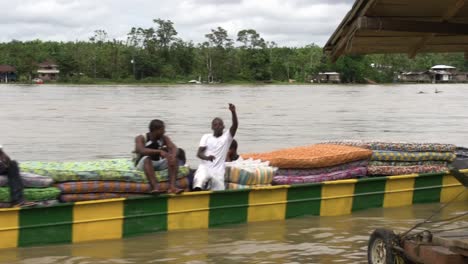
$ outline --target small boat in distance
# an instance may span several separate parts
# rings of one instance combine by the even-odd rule
[[[43,84],[44,83],[42,79],[40,78],[34,78],[32,81],[33,84]]]

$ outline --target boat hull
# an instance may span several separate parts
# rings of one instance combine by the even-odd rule
[[[186,229],[210,228],[225,225],[262,221],[281,220],[304,216],[333,216],[350,214],[355,211],[371,208],[406,206],[419,203],[444,203],[453,200],[463,201],[468,200],[468,192],[463,192],[465,188],[451,175],[443,173],[433,173],[343,180],[301,185],[286,185],[240,190],[230,190],[218,192],[198,192],[179,195],[162,195],[157,197],[123,198],[80,202],[61,204],[49,207],[0,209],[0,248],[11,248],[54,244],[75,243],[98,240],[117,239],[156,232]]]

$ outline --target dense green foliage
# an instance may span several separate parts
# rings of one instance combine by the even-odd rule
[[[314,44],[303,47],[279,47],[273,42],[265,41],[253,28],[239,31],[235,40],[230,39],[227,31],[219,27],[206,34],[206,41],[199,44],[184,41],[177,37],[177,32],[170,20],[154,19],[155,27],[147,28],[131,28],[126,41],[110,40],[104,30],[96,30],[89,41],[57,42],[35,40],[23,42],[14,40],[7,43],[0,43],[0,64],[8,64],[16,67],[21,81],[28,81],[35,76],[38,63],[47,60],[55,61],[60,66],[60,78],[61,82],[86,83],[107,82],[142,83],[185,82],[192,79],[208,82],[283,82],[293,79],[299,82],[308,82],[315,77],[317,73],[327,71],[336,71],[341,73],[342,82],[363,82],[368,79],[380,82],[391,82],[396,71],[425,70],[436,64],[446,64],[454,66],[463,71],[468,70],[468,63],[462,54],[420,54],[413,60],[402,54],[388,55],[347,56],[341,58],[335,63],[331,63],[322,53],[322,48]]]

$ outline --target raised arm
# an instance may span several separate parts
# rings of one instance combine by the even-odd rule
[[[232,117],[232,125],[230,129],[230,133],[232,137],[234,137],[236,133],[238,126],[238,120],[237,116],[236,109],[235,105],[229,103],[229,110],[231,111]]]

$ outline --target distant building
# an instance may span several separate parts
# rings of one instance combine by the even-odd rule
[[[58,69],[58,65],[51,61],[46,61],[41,63],[37,66],[39,67],[37,71],[37,77],[45,81],[54,81],[58,80],[59,75],[60,71]]]
[[[316,79],[318,83],[340,83],[341,81],[340,77],[340,73],[336,72],[321,72],[317,75]]]
[[[453,76],[456,69],[455,67],[446,65],[436,65],[432,67],[431,66],[430,72],[432,75],[434,81],[437,82],[448,82],[452,81]]]
[[[17,72],[15,67],[8,65],[0,65],[0,82],[4,82],[6,83],[10,82],[14,81],[13,82],[17,80]]]
[[[412,72],[400,72],[397,77],[398,81],[403,82],[425,82],[429,83],[458,82],[468,82],[468,73],[464,72],[460,72],[456,70],[456,67],[445,65],[436,65],[432,67],[428,71]]]
[[[398,75],[397,80],[401,82],[425,82],[430,83],[432,80],[431,73],[430,75],[429,71],[423,71],[419,72],[402,72],[399,74]]]

